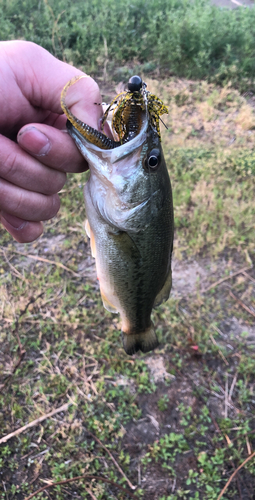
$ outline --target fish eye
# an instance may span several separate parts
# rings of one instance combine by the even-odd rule
[[[128,90],[131,92],[139,92],[142,87],[142,80],[140,76],[136,75],[134,75],[129,79],[128,86]]]
[[[149,167],[154,168],[157,166],[158,162],[158,157],[154,155],[151,155],[148,160],[148,163]]]
[[[153,149],[148,155],[146,160],[146,164],[147,168],[149,171],[154,170],[156,170],[160,162],[160,157],[161,157],[159,149]]]

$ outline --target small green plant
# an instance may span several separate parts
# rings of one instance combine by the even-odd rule
[[[190,407],[184,407],[186,406],[182,403],[180,403],[178,407],[178,409],[181,413],[182,417],[181,422],[180,420],[181,425],[186,426],[188,426],[191,420],[192,412],[192,408]]]
[[[197,483],[197,479],[199,475],[197,471],[189,470],[189,474],[188,478],[186,482],[187,485],[195,484]]]
[[[157,405],[160,411],[166,411],[168,407],[169,399],[167,395],[164,395],[158,400]]]

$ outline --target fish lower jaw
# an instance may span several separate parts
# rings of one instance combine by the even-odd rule
[[[122,338],[123,346],[125,351],[128,355],[132,355],[141,350],[144,354],[153,350],[159,345],[157,337],[155,331],[153,323],[152,323],[146,330],[142,332],[132,333],[127,333],[122,330]]]

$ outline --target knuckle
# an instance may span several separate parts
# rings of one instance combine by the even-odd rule
[[[18,154],[13,151],[6,155],[6,157],[4,163],[3,175],[7,180],[11,180],[15,175],[17,173],[18,167]]]
[[[33,241],[39,237],[42,234],[43,230],[43,226],[41,222],[31,222],[31,221],[26,223],[23,229],[17,233],[18,234],[13,235],[18,242],[23,243],[29,243]]]
[[[21,217],[22,218],[26,204],[24,198],[23,193],[21,192],[17,192],[15,195],[15,196],[12,201],[12,212],[19,217]]]
[[[62,172],[80,172],[84,171],[88,169],[88,164],[87,162],[78,151],[79,150],[75,150],[66,158],[65,158],[59,168],[60,168]]]
[[[57,213],[60,207],[60,200],[58,195],[56,194],[49,196],[47,200],[47,207],[45,211],[45,215],[44,220],[47,220],[53,218]]]
[[[62,189],[66,182],[66,174],[61,172],[59,172],[58,177],[57,192],[58,192]]]
[[[66,180],[66,174],[63,172],[56,172],[55,183],[55,190],[53,194],[57,193],[58,192],[62,189],[65,184]]]
[[[45,188],[44,193],[48,196],[52,196],[59,192],[63,187],[66,181],[66,174],[62,172],[55,171],[54,176],[51,177],[51,180],[48,179]]]

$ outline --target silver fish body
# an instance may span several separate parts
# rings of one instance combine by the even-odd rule
[[[155,348],[158,344],[151,317],[152,308],[169,298],[171,286],[171,257],[173,241],[173,207],[171,186],[159,137],[156,130],[151,126],[148,116],[144,111],[140,132],[131,140],[113,149],[102,149],[88,141],[70,122],[67,127],[78,148],[90,166],[90,178],[85,186],[84,193],[87,219],[86,229],[91,241],[92,253],[96,259],[96,265],[102,299],[106,309],[121,315],[123,345],[127,354],[133,354],[137,351],[147,352]]]

